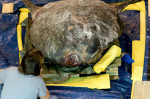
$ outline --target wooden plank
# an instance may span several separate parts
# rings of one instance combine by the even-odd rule
[[[133,99],[150,99],[150,81],[135,81],[135,83],[133,93]]]
[[[2,13],[13,13],[14,3],[4,3],[2,9]]]

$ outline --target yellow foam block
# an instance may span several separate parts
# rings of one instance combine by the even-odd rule
[[[27,17],[28,19],[28,14],[30,11],[26,8],[21,8],[20,10],[21,12],[19,18],[19,23],[20,25],[22,21],[23,22]]]
[[[17,25],[17,33],[18,43],[19,47],[18,45],[19,49],[19,51],[23,50],[22,37],[21,39],[22,35],[22,32],[21,25]]]
[[[145,42],[141,41],[132,41],[132,59],[135,61],[132,65],[132,71],[133,71],[135,66],[139,66],[143,67],[144,66],[144,62],[145,48]]]
[[[145,42],[146,34],[146,12],[143,11],[144,10],[147,10],[143,8],[144,9],[141,11],[140,12],[140,41],[141,41]],[[145,5],[144,6],[145,8]]]
[[[20,51],[23,50],[22,37],[22,30],[21,25],[17,25],[17,37],[18,43],[19,55],[19,63],[21,63]]]
[[[14,3],[4,3],[2,7],[2,13],[13,13]]]
[[[132,63],[132,71],[133,73],[134,69],[135,66],[139,66],[143,68],[143,64],[144,66],[143,62],[134,62],[136,63]]]
[[[95,69],[93,70],[97,73],[99,73],[105,70],[107,67],[115,58],[120,56],[121,54],[121,48],[115,45],[111,46],[111,47],[104,56],[103,56],[99,62],[95,64],[93,68]]]
[[[85,87],[93,89],[95,88],[98,89],[109,89],[110,87],[110,81],[109,74],[104,74],[102,75],[98,75],[83,77],[77,77],[69,79],[69,80],[62,84],[45,84],[48,86],[65,86],[80,87]]]
[[[135,66],[133,71],[132,74],[132,78],[131,79],[135,81],[142,81],[143,69],[143,67],[139,66]]]

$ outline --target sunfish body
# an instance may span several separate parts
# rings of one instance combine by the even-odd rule
[[[70,67],[74,67],[86,64],[92,64],[97,62],[101,57],[102,52],[107,48],[121,35],[122,27],[121,21],[118,14],[129,4],[137,2],[139,0],[132,0],[119,4],[107,4],[104,2],[100,0],[66,0],[48,3],[42,7],[38,7],[33,4],[30,0],[22,0],[26,6],[30,11],[32,16],[32,25],[30,29],[30,38],[32,43],[37,49],[41,50],[45,57],[49,59],[50,61],[60,65],[61,66]]]

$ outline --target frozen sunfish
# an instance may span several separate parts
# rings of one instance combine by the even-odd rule
[[[53,2],[49,3],[44,6],[40,7],[35,6],[30,0],[22,0],[26,6],[30,11],[32,16],[32,25],[30,29],[30,38],[32,43],[37,49],[41,50],[45,57],[49,59],[50,61],[55,63],[61,66],[70,67],[74,67],[86,64],[93,64],[97,62],[101,57],[102,52],[111,45],[113,44],[114,40],[116,40],[121,34],[122,28],[123,28],[121,20],[118,14],[128,5],[132,3],[138,2],[138,0],[132,0],[119,4],[115,3],[111,4],[107,4],[104,2],[100,0],[65,0]]]

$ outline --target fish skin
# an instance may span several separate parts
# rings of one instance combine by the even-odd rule
[[[118,39],[118,38],[121,34],[123,27],[121,20],[118,15],[124,7],[125,7],[129,4],[137,2],[137,0],[131,0],[121,4],[114,4],[114,3],[109,5],[102,1],[98,0],[65,0],[49,3],[46,5],[42,7],[38,7],[33,4],[30,0],[22,0],[30,11],[31,11],[32,17],[32,25],[30,29],[30,35],[32,43],[37,49],[41,50],[45,57],[49,59],[50,61],[60,65],[60,66],[71,67],[75,67],[84,64],[92,64],[97,62],[101,57],[102,52],[106,49],[111,46],[114,40]]]

